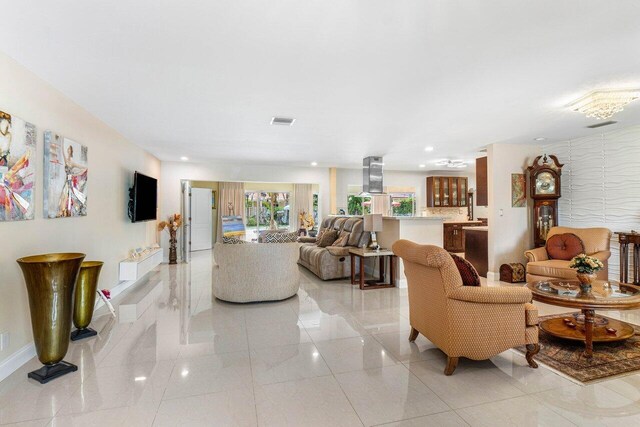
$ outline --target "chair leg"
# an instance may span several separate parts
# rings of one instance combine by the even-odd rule
[[[414,342],[417,338],[419,334],[419,331],[416,329],[412,327],[410,334],[409,340],[410,342]]]
[[[448,376],[452,375],[456,368],[458,363],[459,359],[458,357],[448,357],[447,360],[447,365],[445,369],[444,374]]]
[[[538,368],[538,364],[532,358],[539,352],[540,348],[539,344],[527,344],[526,347],[527,351],[525,356],[528,363],[530,367],[534,368]]]

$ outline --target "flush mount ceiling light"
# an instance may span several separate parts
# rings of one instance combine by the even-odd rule
[[[426,147],[425,147],[424,151],[429,152],[430,152],[434,150],[434,147],[430,146]]]
[[[547,139],[544,137],[537,137],[533,139],[536,141],[543,141]]]
[[[441,160],[438,160],[435,164],[438,166],[446,166],[449,168],[465,168],[468,166],[467,165],[464,161],[460,160],[452,160],[445,159]]]
[[[274,117],[272,117],[270,124],[273,125],[292,126],[294,123],[296,119],[294,118]]]
[[[180,160],[184,161],[188,161],[189,159],[188,157],[184,156],[183,156],[179,158],[181,159]]]
[[[640,97],[640,89],[605,89],[601,90],[594,90],[566,106],[577,112],[583,113],[587,117],[591,117],[603,120],[611,117],[615,114],[623,110],[623,107]]]
[[[419,168],[424,168],[427,166],[425,164],[421,164],[420,163]]]
[[[311,162],[311,166],[317,166],[318,164],[318,163],[314,161],[315,162]]]

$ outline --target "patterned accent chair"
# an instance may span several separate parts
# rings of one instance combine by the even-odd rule
[[[586,254],[596,258],[603,262],[604,268],[597,273],[597,278],[601,280],[608,280],[608,260],[611,256],[610,247],[610,243],[612,232],[607,228],[579,228],[561,227],[557,226],[551,228],[547,235],[547,239],[557,234],[573,233],[582,240]],[[576,270],[569,268],[570,261],[559,259],[550,259],[545,247],[539,247],[525,252],[528,262],[526,268],[527,273],[526,276],[528,282],[539,280],[552,279],[576,279]]]
[[[399,240],[392,245],[393,253],[402,258],[408,283],[408,289],[411,331],[409,341],[413,342],[421,333],[448,356],[445,375],[452,375],[461,356],[475,360],[485,360],[510,348],[525,345],[527,349],[526,358],[531,368],[538,368],[533,358],[539,351],[538,338],[538,309],[531,303],[532,297],[529,289],[518,287],[463,286],[461,276],[450,254],[440,247],[428,245],[421,245],[405,240]]]

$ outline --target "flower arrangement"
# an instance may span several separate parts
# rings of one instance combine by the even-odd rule
[[[169,264],[177,264],[177,231],[182,224],[182,216],[177,213],[169,217],[168,221],[161,221],[158,225],[158,231],[168,230],[170,238],[170,243]]]
[[[571,260],[569,267],[577,270],[578,273],[583,274],[593,274],[598,271],[604,268],[604,264],[596,258],[589,256],[585,254],[579,254]]]
[[[303,228],[308,230],[313,228],[315,226],[315,222],[312,215],[311,214],[304,211],[301,211],[299,215],[299,220],[300,228]]]

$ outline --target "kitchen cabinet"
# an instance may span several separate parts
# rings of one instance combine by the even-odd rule
[[[441,177],[435,176],[433,177],[427,177],[427,207],[467,207],[468,201],[468,177]]]
[[[476,158],[476,179],[475,202],[477,206],[488,206],[488,189],[487,166],[487,157]]]
[[[465,235],[463,227],[472,227],[481,225],[481,221],[475,221],[471,222],[467,221],[468,222],[450,223],[443,223],[443,248],[449,252],[465,252]]]

